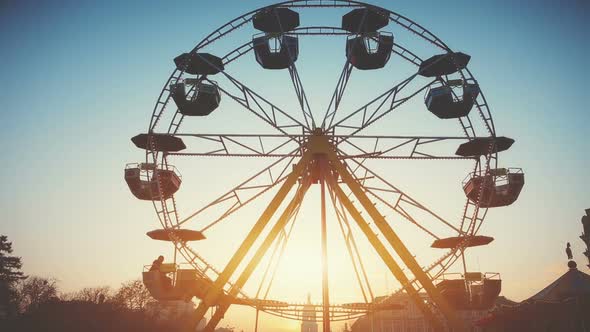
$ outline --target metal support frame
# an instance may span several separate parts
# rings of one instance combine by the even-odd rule
[[[212,140],[223,145],[222,149],[193,154],[189,153],[185,154],[180,153],[175,155],[196,155],[211,156],[215,155],[232,156],[256,156],[290,158],[302,157],[298,165],[303,163],[302,142],[309,136],[302,136],[302,140],[294,139],[292,134],[287,134],[286,130],[290,128],[303,128],[304,135],[307,128],[301,123],[223,71],[222,73],[240,92],[236,95],[226,92],[223,88],[219,87],[221,91],[227,94],[245,108],[285,135],[278,135],[291,143],[295,142],[299,146],[291,151],[282,153],[278,151],[289,145],[275,146],[269,150],[264,148],[260,149],[250,149],[249,144],[242,145],[237,141],[232,142],[249,151],[242,154],[232,152],[225,146],[230,135],[220,135]],[[357,158],[369,159],[373,158],[394,159],[439,159],[437,156],[422,152],[415,149],[423,144],[430,144],[426,138],[418,138],[406,142],[401,145],[392,145],[388,148],[367,153],[350,141],[347,137],[361,138],[357,133],[417,94],[416,93],[398,100],[396,96],[403,86],[398,89],[394,88],[390,91],[394,96],[388,95],[383,99],[385,94],[359,109],[355,114],[362,114],[363,119],[360,126],[350,126],[344,123],[348,117],[332,126],[329,131],[333,134],[336,127],[354,129],[352,134],[339,141],[334,145],[343,144],[337,148],[342,149],[346,144],[359,152],[355,154],[351,153],[336,156],[335,152],[333,158],[346,171],[340,160],[348,158],[352,159]],[[254,14],[260,10],[277,6],[297,8],[310,7],[376,7],[362,2],[345,0],[296,0],[283,2],[255,10],[241,16],[229,22],[213,32],[197,45],[190,53],[196,52],[251,22]],[[229,279],[244,257],[245,253],[237,252],[223,272],[218,272],[195,252],[176,239],[174,239],[175,252],[181,253],[192,264],[199,262],[205,264],[204,271],[213,270],[217,275],[216,285],[217,293],[212,291],[206,298],[210,301],[224,292],[225,285],[230,285],[232,290],[237,289],[237,294],[244,296],[238,283],[234,284],[230,283]],[[271,183],[263,188],[252,200],[278,183],[284,182],[279,192],[272,201],[270,205],[277,205],[276,208],[269,206],[261,216],[256,225],[261,227],[251,231],[240,248],[249,250],[253,243],[252,238],[253,234],[261,232],[294,184],[291,183],[293,174],[283,177],[284,171],[277,177],[271,176]],[[155,105],[147,132],[154,132],[171,98],[169,84],[182,78],[184,72],[175,69],[165,84]],[[405,17],[387,10],[391,21],[445,51],[450,52],[448,47],[429,31]],[[176,228],[189,219],[179,222],[175,199],[173,198],[159,202],[154,202],[158,217],[165,228]],[[241,202],[237,194],[239,188],[247,188],[247,181],[206,207],[205,209],[230,200],[237,201],[207,228],[212,226],[250,201]],[[491,137],[495,136],[495,128],[484,96],[480,93],[481,101],[476,101],[476,107]],[[343,33],[336,28],[324,27],[304,27],[285,34],[298,35],[337,35]],[[438,260],[425,270],[429,272],[436,266],[441,266],[442,271],[460,257],[459,251],[462,255],[461,244]],[[461,229],[463,232],[463,222],[470,221],[466,231],[472,233],[477,232],[482,223],[485,210],[483,216],[479,217],[479,207],[475,205],[474,217],[468,221],[467,206],[462,221]],[[406,288],[411,288],[416,294],[423,287],[428,291],[432,283],[422,284],[424,277],[429,279],[429,275],[423,272],[422,277],[409,281],[399,269],[406,281],[401,283]],[[403,246],[385,220],[381,217],[374,221],[385,235],[389,243],[398,251],[393,244],[399,242]],[[393,52],[415,65],[419,65],[422,61],[415,54],[399,45],[395,44]],[[251,41],[231,52],[223,58],[225,65],[252,50]],[[467,138],[476,136],[470,117],[459,119]],[[168,133],[176,134],[184,118],[177,110],[168,129]],[[398,155],[391,153],[408,144],[415,144],[410,156]],[[166,155],[151,151],[146,151],[146,161],[153,159],[156,163],[159,155],[165,162]],[[295,309],[268,311],[261,306],[260,310],[281,316],[285,313],[285,317],[289,317],[297,314],[286,314]],[[342,191],[343,197],[337,196],[341,204],[345,206],[351,215],[353,214],[349,208],[355,208],[351,201],[348,207],[342,200],[347,197]],[[354,171],[351,176],[345,183],[355,185],[360,188],[358,181],[364,181],[354,177]],[[349,70],[343,82],[338,98],[342,98],[350,72]],[[462,79],[476,81],[467,69],[465,73],[461,72]],[[361,221],[365,223],[370,234],[364,234],[369,238],[371,233],[378,242],[383,246],[361,216]],[[333,187],[328,182],[328,188],[339,188],[337,181],[333,180]],[[373,214],[379,214],[375,207],[368,208],[363,204],[364,208],[368,211],[372,208]],[[367,107],[378,105],[374,111],[369,112]],[[363,191],[357,192],[365,196],[366,201],[370,202]],[[277,116],[281,117],[286,123],[279,122]],[[326,181],[330,181],[331,174],[327,174]],[[269,167],[262,171],[271,173]],[[303,88],[295,71],[302,92]],[[336,306],[329,306],[331,310],[336,310]],[[489,155],[486,166],[489,170]],[[298,88],[294,80],[296,94]],[[453,159],[444,156],[440,159]],[[416,263],[415,268],[422,269]],[[379,138],[374,138],[376,145]],[[267,215],[269,209],[274,210]],[[259,143],[262,147],[262,138]],[[301,100],[299,92],[297,97]],[[467,159],[454,157],[454,159]],[[282,190],[288,187],[284,193]],[[343,175],[337,170],[338,174]]]
[[[330,190],[330,196],[343,239],[345,243],[361,292],[366,303],[372,303],[374,300],[374,295],[363,263],[353,234],[344,207],[341,202],[337,202],[334,192]]]
[[[334,178],[335,172],[339,175],[372,218],[379,229],[385,236],[389,245],[394,249],[406,265],[418,279],[431,298],[448,320],[448,324],[458,331],[462,328],[451,309],[399,238],[376,209],[363,191],[360,185],[339,159],[327,137],[314,135],[310,137],[304,154],[243,242],[198,307],[189,325],[191,329],[200,321],[210,307],[218,306],[205,331],[212,331],[231,305],[230,300],[238,294],[273,243],[300,205],[310,185],[309,175],[303,177],[303,181],[296,193],[239,277],[228,292],[225,302],[220,302],[220,296],[225,295],[225,286],[283,201],[296,182],[313,163],[319,163],[322,189],[322,209],[321,213],[322,223],[323,288],[323,301],[322,306],[324,331],[329,331],[330,309],[328,291],[325,212],[325,189],[327,185],[357,223],[381,258],[400,282],[436,330],[442,330],[444,325],[438,319],[435,314],[421,299],[418,293],[384,245],[378,238]]]
[[[288,222],[301,204],[304,196],[310,185],[309,181],[305,181],[299,188],[289,204],[285,209],[271,230],[250,261],[228,293],[230,299],[231,299],[238,295],[242,288],[248,280],[264,256],[278,236],[281,231],[285,228]],[[213,316],[203,332],[213,332],[217,325],[229,308],[231,304],[230,302],[219,303]]]
[[[222,272],[215,281],[207,294],[197,308],[193,317],[189,322],[189,328],[194,328],[204,316],[209,307],[213,306],[217,302],[219,297],[223,292],[224,287],[254,244],[276,211],[307,166],[308,162],[311,158],[310,153],[306,153],[295,166],[292,172],[287,178],[273,199],[269,204],[240,246],[234,254]]]
[[[425,136],[415,135],[411,136],[379,135],[330,135],[331,139],[338,148],[342,159],[406,159],[429,160],[474,160],[474,157],[456,156],[454,147],[469,141],[468,137],[450,136]],[[284,135],[278,134],[202,134],[178,133],[174,137],[179,137],[187,141],[189,148],[182,152],[170,152],[167,156],[194,157],[267,157],[271,158],[300,157],[302,153],[302,148],[309,135],[301,134]],[[453,142],[452,149],[444,144]]]
[[[404,244],[384,218],[382,214],[377,210],[360,185],[353,177],[342,163],[338,159],[335,152],[327,153],[332,166],[338,173],[357,199],[373,220],[388,242],[406,265],[422,285],[432,300],[438,307],[443,314],[454,331],[463,331],[463,325],[456,315],[455,311],[451,307],[442,296],[436,287],[432,284],[432,280],[424,271]]]
[[[402,285],[410,297],[436,331],[443,331],[443,325],[432,311],[421,299],[417,291],[411,284],[401,268],[394,259],[384,245],[378,238],[364,219],[354,205],[332,177],[328,177],[328,183],[330,188],[335,194],[338,199],[344,206],[367,238],[377,253],[395,277]]]
[[[315,130],[316,126],[312,111],[309,104],[303,85],[295,64],[293,62],[288,68],[292,83],[293,83],[293,87],[297,96],[298,101],[306,124],[308,129]]]
[[[328,174],[327,161],[323,156],[316,157],[316,161],[320,169],[321,203],[321,234],[322,280],[322,320],[323,332],[331,332],[330,325],[330,312],[329,287],[328,258],[326,212],[326,181],[325,179]]]

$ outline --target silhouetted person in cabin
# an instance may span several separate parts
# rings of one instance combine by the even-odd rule
[[[165,288],[172,288],[172,283],[171,279],[167,277],[166,273],[162,272],[161,269],[161,265],[163,264],[164,260],[164,256],[160,255],[157,259],[153,261],[152,265],[150,268],[149,272],[153,272],[156,271],[160,272],[160,277],[162,284]]]
[[[160,255],[156,260],[154,260],[150,269],[149,272],[158,271],[160,271],[161,267],[162,264],[164,260],[164,256]]]
[[[565,249],[568,259],[568,260],[572,260],[573,258],[572,252],[570,247],[570,243],[568,241],[567,245],[566,250]]]

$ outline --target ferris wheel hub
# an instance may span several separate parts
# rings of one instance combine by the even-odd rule
[[[335,151],[335,147],[330,141],[330,136],[326,135],[325,134],[322,129],[316,128],[313,132],[309,137],[306,144],[306,148],[314,155],[314,158],[320,155],[325,155],[331,151]]]

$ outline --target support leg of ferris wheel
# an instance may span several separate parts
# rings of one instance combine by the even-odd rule
[[[326,207],[326,199],[325,195],[326,183],[325,179],[329,170],[326,159],[322,154],[321,156],[316,157],[319,164],[320,174],[321,196],[321,239],[322,261],[322,312],[323,332],[331,332],[330,325],[329,291],[328,268],[327,243]]]
[[[435,314],[423,301],[416,290],[405,275],[400,267],[396,262],[384,245],[378,238],[376,234],[372,231],[369,225],[364,219],[345,193],[336,182],[332,175],[328,175],[327,180],[330,188],[335,194],[338,199],[348,211],[351,216],[356,222],[361,230],[367,238],[377,253],[398,281],[402,284],[408,295],[430,323],[434,330],[438,332],[444,330],[443,325]]]
[[[215,281],[207,294],[202,300],[192,316],[187,323],[187,331],[193,331],[211,306],[215,305],[225,286],[266,226],[289,192],[302,174],[308,163],[311,158],[311,153],[307,151],[295,166],[292,172],[287,178],[280,188],[275,196],[266,208],[256,223],[252,228],[238,249],[234,254],[222,272]]]
[[[422,269],[413,256],[371,201],[363,190],[359,183],[355,181],[353,177],[346,168],[340,161],[334,151],[330,150],[327,154],[332,166],[349,188],[370,216],[389,243],[420,283],[428,294],[431,300],[435,303],[447,320],[450,327],[453,331],[463,331],[464,328],[455,311],[442,296],[439,290],[433,284],[431,279]]]
[[[287,225],[294,213],[300,206],[307,191],[311,185],[309,177],[304,177],[302,185],[298,189],[295,195],[280,216],[277,221],[253,256],[232,287],[229,292],[230,299],[238,295],[239,291],[243,287],[280,233]],[[215,328],[230,307],[231,303],[225,302],[218,306],[213,316],[207,325],[203,332],[213,332]]]

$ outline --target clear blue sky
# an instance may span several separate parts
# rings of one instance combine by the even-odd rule
[[[138,277],[141,267],[160,252],[163,246],[149,242],[144,232],[157,226],[151,205],[133,200],[122,178],[124,163],[143,159],[142,153],[133,147],[128,138],[145,130],[158,93],[173,67],[172,58],[190,49],[210,31],[238,15],[271,1],[176,1],[174,8],[170,2],[5,1],[0,4],[0,98],[1,140],[3,144],[0,201],[1,215],[0,232],[9,236],[17,254],[23,257],[25,273],[57,276],[64,290],[104,284],[115,286],[125,280]],[[572,242],[578,264],[584,263],[580,218],[585,208],[590,208],[590,149],[587,86],[590,31],[588,2],[579,0],[555,1],[378,1],[372,2],[402,14],[430,29],[453,49],[464,51],[473,57],[469,66],[481,85],[491,106],[499,134],[515,138],[517,143],[501,157],[508,165],[523,167],[527,174],[525,189],[516,205],[491,212],[484,231],[497,240],[485,250],[477,251],[477,262],[485,270],[502,272],[505,296],[523,300],[565,271],[564,243]],[[329,59],[309,60],[304,82],[322,81],[318,71]],[[230,180],[226,185],[202,189],[220,193],[232,184]],[[230,171],[232,164],[224,163],[214,176]],[[233,124],[228,120],[220,126],[230,132]],[[442,212],[456,219],[458,210]],[[193,171],[183,169],[186,178]],[[301,289],[301,302],[307,290]],[[331,87],[319,93],[331,93]]]

